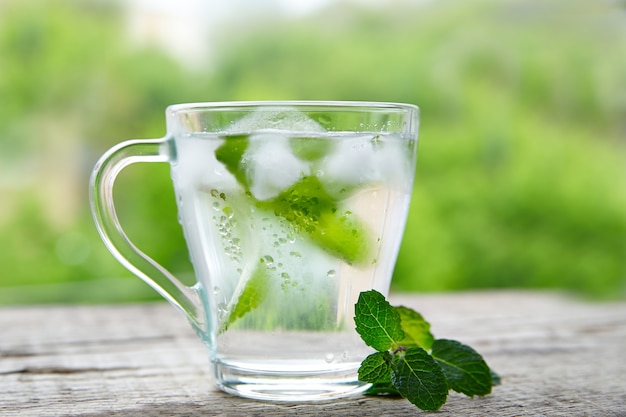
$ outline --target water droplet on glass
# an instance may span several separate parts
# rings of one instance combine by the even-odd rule
[[[218,286],[214,286],[213,288],[213,292],[216,296],[219,293],[220,289]]]
[[[329,353],[325,355],[325,360],[327,363],[331,363],[334,359],[334,354],[330,353]]]
[[[226,315],[228,308],[227,304],[223,302],[222,302],[218,304],[218,316],[220,319],[224,317]]]
[[[228,206],[227,206],[223,208],[222,211],[227,217],[228,218],[232,218],[234,214],[232,207]]]
[[[327,277],[332,278],[334,278],[336,276],[336,272],[333,268],[333,270],[329,270],[327,273]]]
[[[273,264],[274,260],[272,256],[267,255],[262,258],[261,257],[261,262],[262,262],[269,266]]]

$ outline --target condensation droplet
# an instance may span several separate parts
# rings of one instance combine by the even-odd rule
[[[233,207],[227,206],[223,208],[222,211],[229,219],[233,217],[234,213],[234,212],[232,208]]]

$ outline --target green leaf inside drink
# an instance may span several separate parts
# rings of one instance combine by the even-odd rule
[[[243,291],[239,296],[235,304],[231,309],[228,319],[222,330],[226,330],[230,324],[234,323],[237,319],[241,318],[246,314],[260,305],[266,297],[270,286],[270,274],[262,257],[245,286]]]
[[[317,160],[328,154],[331,150],[332,144],[331,140],[323,138],[318,138],[314,137],[310,138],[303,138],[295,137],[290,139],[289,144],[292,151],[295,156],[303,160],[312,162]]]
[[[215,152],[216,159],[224,164],[230,173],[231,172],[237,180],[244,188],[247,191],[249,187],[244,167],[242,166],[241,162],[249,144],[248,135],[233,135],[225,138],[223,143]]]
[[[336,201],[325,190],[319,179],[314,176],[305,176],[299,181],[278,195],[275,199],[265,202],[258,202],[257,206],[270,210],[276,215],[288,220],[295,228],[297,232],[306,235],[321,248],[330,254],[339,258],[349,264],[363,264],[367,262],[372,252],[370,233],[350,211],[341,209]]]
[[[339,202],[327,192],[318,177],[312,175],[303,177],[276,197],[266,201],[255,200],[257,206],[268,210],[292,223],[297,232],[308,237],[322,249],[350,264],[364,264],[368,262],[373,251],[373,239],[370,232],[354,214],[348,210],[342,209]],[[249,142],[249,137],[245,135],[226,136],[223,143],[215,152],[216,157],[234,176],[245,191],[249,193],[249,183],[243,161]],[[318,158],[329,150],[330,143],[327,139],[299,138],[291,138],[291,146],[298,156],[311,159]],[[294,143],[301,143],[298,148]]]

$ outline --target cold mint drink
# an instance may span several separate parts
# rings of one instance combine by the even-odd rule
[[[173,169],[180,200],[192,202],[180,208],[188,239],[197,250],[191,257],[206,291],[214,292],[215,305],[208,306],[211,325],[219,329],[213,345],[219,379],[238,384],[240,368],[255,368],[264,378],[271,379],[278,362],[285,373],[292,374],[294,387],[301,377],[323,371],[332,371],[336,384],[343,384],[344,375],[351,376],[368,353],[354,331],[353,308],[360,292],[373,288],[387,292],[409,205],[411,182],[406,180],[413,168],[410,156],[414,154],[415,141],[396,134],[364,133],[296,132],[269,129],[258,132],[194,135],[178,145],[179,158],[195,162]]]
[[[92,213],[99,232],[113,256],[183,312],[209,350],[214,383],[227,392],[256,399],[290,401],[326,400],[364,391],[368,387],[358,380],[359,363],[370,353],[354,329],[354,306],[360,293],[374,288],[386,296],[403,232],[412,186],[417,140],[418,107],[395,103],[286,101],[262,102],[190,103],[170,106],[167,110],[167,135],[159,139],[132,140],[119,143],[101,157],[91,176]],[[192,287],[185,284],[136,247],[122,230],[113,201],[113,185],[120,170],[136,162],[170,162],[181,222],[198,281]]]

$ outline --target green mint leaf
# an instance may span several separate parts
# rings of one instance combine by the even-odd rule
[[[482,396],[490,393],[492,388],[492,377],[490,369],[480,354],[470,347],[454,340],[438,339],[433,343],[432,350],[432,355],[439,364],[445,374],[451,389],[460,393],[470,396],[478,395]]]
[[[266,297],[270,286],[270,277],[267,268],[264,264],[262,258],[258,265],[248,280],[242,292],[239,296],[234,306],[231,311],[223,330],[226,330],[228,326],[252,310],[258,307]]]
[[[245,190],[248,190],[249,186],[245,171],[241,164],[243,156],[249,144],[248,135],[232,135],[224,138],[224,142],[216,149],[215,154],[216,158],[219,162],[223,163],[229,172],[234,175],[238,182],[243,186]]]
[[[335,200],[327,193],[319,179],[314,176],[306,176],[281,193],[274,199],[257,203],[257,206],[273,211],[275,215],[282,217],[292,223],[298,232],[307,234],[313,242],[332,255],[338,257],[349,264],[363,264],[368,261],[372,252],[370,245],[373,240],[369,232],[351,212],[339,208]]]
[[[377,382],[372,384],[368,389],[364,391],[364,395],[379,396],[397,397],[401,397],[401,395],[390,380],[387,382]]]
[[[338,257],[349,264],[364,264],[371,260],[373,240],[369,231],[352,212],[339,208],[336,199],[328,193],[316,176],[306,176],[270,201],[257,201],[257,205],[269,210],[291,222],[300,233],[307,234],[313,242],[332,255]],[[245,168],[241,162],[249,144],[249,137],[245,135],[232,135],[224,138],[224,142],[215,151],[216,157],[236,179],[245,191],[249,191],[249,184]],[[293,138],[290,142],[296,156],[306,160],[312,160],[322,156],[326,153],[331,142],[321,139],[312,139]]]
[[[392,357],[389,352],[377,352],[370,355],[362,362],[358,372],[358,379],[363,382],[378,383],[391,383],[391,361]]]
[[[401,327],[401,321],[398,312],[388,303],[383,295],[375,290],[361,292],[355,307],[355,318],[356,330],[366,344],[380,352],[387,351],[393,347],[397,347],[397,342],[404,338],[404,333]]]
[[[328,154],[332,145],[332,141],[324,138],[301,138],[295,137],[289,139],[289,144],[292,151],[295,156],[303,160],[312,162],[317,160]]]
[[[495,386],[499,385],[501,384],[501,380],[499,374],[498,375],[495,371],[491,370],[490,373],[491,373],[492,381],[492,385]]]
[[[394,357],[392,363],[392,383],[401,395],[422,410],[438,410],[446,402],[449,389],[444,373],[438,363],[423,349],[418,347],[414,347],[402,352],[398,352]]]
[[[420,347],[428,351],[432,346],[434,338],[430,331],[430,324],[425,320],[421,314],[407,307],[402,306],[398,306],[394,308],[399,313],[401,320],[401,325],[405,335],[405,338],[399,342],[399,345],[405,347]]]

